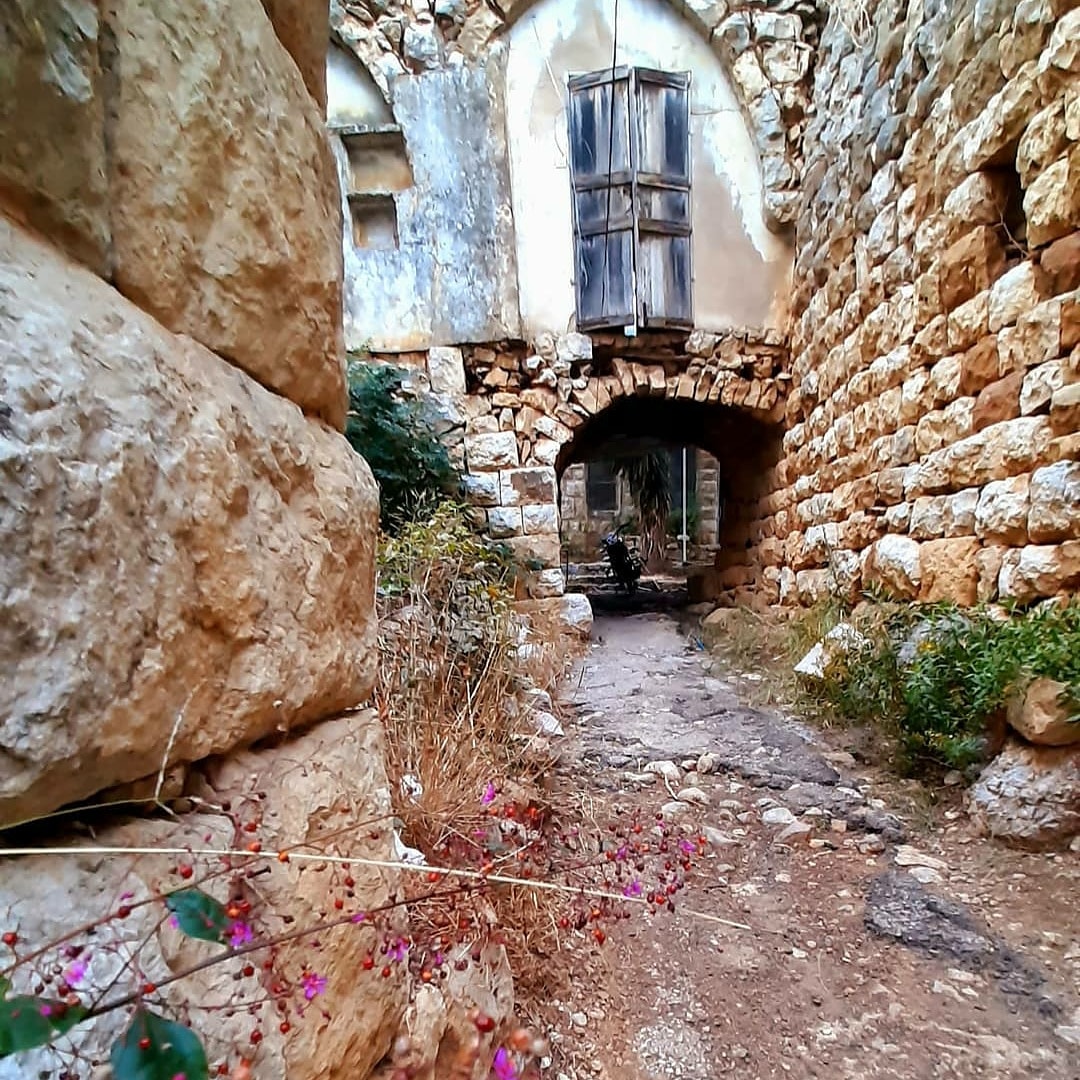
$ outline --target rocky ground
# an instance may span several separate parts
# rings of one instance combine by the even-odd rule
[[[1080,1073],[1080,861],[1076,854],[1024,854],[973,836],[954,789],[927,791],[857,762],[836,733],[818,733],[779,711],[751,707],[767,674],[726,670],[666,613],[598,617],[589,649],[565,690],[567,744],[556,785],[597,817],[613,803],[643,805],[695,823],[711,843],[674,915],[643,916],[618,924],[602,951],[569,951],[574,977],[551,1004],[553,1061],[547,1074],[560,1080],[705,1080],[730,1073],[751,1078],[958,1078],[1076,1080]]]

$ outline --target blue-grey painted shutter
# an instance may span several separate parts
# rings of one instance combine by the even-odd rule
[[[575,252],[575,285],[578,329],[584,330],[627,326],[635,322],[634,265],[633,164],[631,154],[631,81],[629,69],[623,68],[574,77],[569,80],[570,160],[574,210]]]
[[[635,259],[639,326],[692,328],[691,212],[689,122],[689,73],[672,73],[639,68],[634,71],[635,212],[637,232]]]

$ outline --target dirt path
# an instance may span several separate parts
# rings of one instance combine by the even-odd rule
[[[568,743],[558,781],[564,793],[598,805],[635,803],[693,820],[712,843],[676,913],[621,923],[602,952],[580,949],[575,987],[551,1006],[559,1019],[550,1074],[555,1080],[595,1077],[613,1080],[705,1080],[730,1074],[761,1080],[784,1077],[841,1080],[960,1078],[1076,1080],[1080,1075],[1080,862],[1076,857],[1017,854],[972,837],[950,791],[937,804],[856,763],[850,754],[787,716],[742,705],[757,673],[706,674],[704,658],[668,615],[598,618],[592,645],[565,694]],[[645,764],[665,759],[681,767],[669,780],[641,773]],[[685,805],[674,796],[689,787],[704,791],[708,806]],[[744,930],[708,919],[710,915],[746,925]]]

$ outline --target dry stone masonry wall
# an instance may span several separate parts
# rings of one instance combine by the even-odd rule
[[[758,547],[778,573],[782,598],[806,602],[832,590],[878,584],[901,596],[969,602],[1011,597],[1024,601],[1075,589],[1080,582],[1080,107],[1080,10],[1072,0],[982,0],[975,2],[876,5],[869,45],[857,46],[834,15],[825,30],[817,66],[799,225],[791,342],[794,376],[777,491],[764,500]]]

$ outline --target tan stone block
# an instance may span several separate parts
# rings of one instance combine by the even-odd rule
[[[986,387],[977,395],[972,415],[972,426],[974,431],[978,431],[991,425],[1020,416],[1019,398],[1023,380],[1023,372],[1014,372]]]
[[[880,538],[870,547],[862,577],[866,583],[880,586],[896,597],[902,599],[913,599],[918,595],[922,581],[921,558],[921,545],[909,537],[890,534]]]
[[[963,169],[971,173],[995,164],[1018,140],[1030,118],[1033,104],[1038,101],[1038,92],[1035,81],[1036,67],[1033,61],[1023,66],[1005,86],[989,100],[979,116],[964,128],[960,134],[962,145],[961,157]]]
[[[500,483],[501,501],[504,506],[516,506],[555,503],[557,499],[557,482],[554,468],[543,466],[527,468],[504,469],[500,473]]]
[[[961,373],[958,392],[963,395],[973,395],[998,379],[1000,362],[998,351],[998,338],[992,335],[982,339],[961,357]]]
[[[1005,271],[1006,255],[1003,243],[997,231],[984,224],[975,228],[947,249],[941,256],[939,284],[941,306],[947,313],[990,287]]]
[[[1076,722],[1072,709],[1067,699],[1068,685],[1046,677],[1041,677],[1033,680],[1022,694],[1014,694],[1009,703],[1007,715],[1008,724],[1029,743],[1045,746],[1065,746],[1080,742],[1080,723]]]
[[[1008,548],[998,545],[982,547],[976,556],[976,564],[978,572],[978,578],[976,592],[977,601],[987,603],[997,599],[998,579],[1005,552]]]
[[[1043,171],[1027,189],[1024,199],[1024,210],[1027,217],[1029,244],[1041,246],[1080,228],[1080,144],[1074,144],[1068,155],[1060,159]]]
[[[1029,492],[1030,479],[1026,474],[988,483],[981,489],[975,512],[974,534],[984,541],[1010,545],[1021,545],[1027,542],[1027,526],[1030,503]]]
[[[925,602],[951,601],[963,605],[973,605],[977,599],[979,576],[978,554],[980,550],[979,541],[973,538],[931,540],[921,545],[921,581],[919,599]]]
[[[1051,398],[1050,415],[1052,427],[1055,434],[1060,436],[1080,432],[1080,384],[1074,383],[1056,390]]]
[[[1080,540],[1071,540],[1059,545],[1032,545],[1008,551],[1004,556],[998,582],[998,591],[1001,598],[1013,598],[1022,603],[1044,597],[1050,597],[1065,592],[1074,592],[1080,585]]]
[[[989,316],[988,311],[989,291],[985,291],[950,312],[947,318],[947,335],[948,347],[957,352],[962,352],[973,347],[978,341],[989,333]]]
[[[955,399],[960,393],[962,374],[962,355],[947,356],[935,364],[930,370],[930,389],[932,393],[932,400],[935,405],[942,405]]]
[[[1063,298],[1060,311],[1060,346],[1063,351],[1071,350],[1080,344],[1080,294],[1075,294],[1070,298]]]
[[[931,365],[949,352],[948,318],[942,314],[932,319],[926,326],[915,335],[911,350],[911,364],[927,367]]]
[[[916,426],[915,445],[917,452],[923,456],[927,455],[943,447],[946,443],[946,418],[943,410],[937,410],[924,416]]]
[[[1034,368],[1026,374],[1021,390],[1019,402],[1021,415],[1029,415],[1041,412],[1049,412],[1051,400],[1055,391],[1063,387],[1065,383],[1064,363],[1060,360],[1054,360]]]
[[[1040,253],[1039,261],[1044,277],[1044,284],[1047,295],[1058,295],[1080,288],[1080,231],[1075,231],[1055,241]]]
[[[991,333],[995,333],[1003,327],[1016,323],[1019,318],[1040,303],[1045,294],[1045,281],[1038,265],[1032,260],[1027,260],[1012,268],[992,285],[988,302],[988,325]]]
[[[1030,120],[1019,142],[1016,158],[1017,169],[1023,185],[1027,187],[1048,166],[1060,157],[1067,147],[1064,101],[1057,98]]]
[[[1035,471],[1031,478],[1028,532],[1031,542],[1039,544],[1080,538],[1080,461],[1060,461]]]

